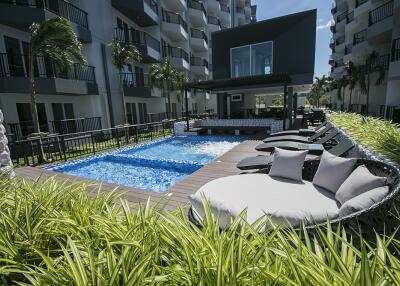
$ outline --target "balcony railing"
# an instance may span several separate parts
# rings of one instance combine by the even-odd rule
[[[387,69],[389,68],[390,58],[390,54],[386,54],[386,55],[379,56],[373,60],[371,67],[372,70],[375,71],[379,70],[382,68]]]
[[[348,12],[346,12],[348,11],[344,12],[341,14],[337,16],[337,21],[335,22],[339,23],[344,20],[346,19],[347,15]]]
[[[356,0],[356,8],[369,1],[370,0]]]
[[[178,58],[183,59],[187,62],[189,62],[189,55],[186,51],[181,48],[178,47],[164,46],[162,48],[163,53],[163,57],[165,57],[169,56],[173,58]]]
[[[353,45],[356,45],[365,41],[366,41],[367,37],[367,29],[360,31],[354,34],[353,39]]]
[[[158,16],[158,5],[157,1],[153,0],[144,0],[144,4],[145,2]]]
[[[46,57],[42,56],[37,56],[34,62],[34,69],[35,77],[50,78],[63,78],[67,79],[80,80],[88,82],[96,82],[95,75],[95,68],[92,66],[87,66],[83,67],[78,64],[73,64],[72,70],[61,70],[55,65],[53,61]],[[28,77],[29,74],[28,69],[28,62],[29,58],[28,55],[0,53],[0,77]]]
[[[182,26],[187,33],[188,31],[188,26],[180,14],[163,10],[162,13],[162,20],[165,22],[170,23],[177,24]]]
[[[53,13],[63,17],[78,25],[88,29],[88,13],[72,4],[66,1],[62,0],[42,0],[30,1],[26,0],[24,1],[18,0],[12,1],[14,0],[1,0],[0,3],[2,3],[19,6],[27,6],[32,8],[36,8],[45,9]]]
[[[160,42],[156,39],[150,35],[145,32],[132,29],[115,28],[115,31],[116,37],[120,42],[125,43],[131,43],[136,46],[148,46],[157,51],[160,52]]]
[[[120,76],[124,86],[129,87],[135,88],[142,87],[149,87],[149,76],[148,74],[140,73],[126,72],[124,73],[120,73]]]
[[[335,61],[335,68],[344,66],[344,62],[343,59],[339,59],[341,60]]]
[[[207,68],[208,70],[209,64],[208,66],[208,61],[205,59],[198,57],[191,57],[190,64],[193,66],[203,66]]]
[[[346,18],[347,24],[353,22],[354,20],[354,10],[352,11],[351,12],[347,14]]]
[[[400,38],[397,39],[393,41],[392,52],[392,61],[399,61],[400,59]]]
[[[351,54],[352,53],[352,49],[353,45],[351,44],[347,45],[346,44],[345,51],[345,55]]]
[[[369,24],[370,26],[383,20],[389,17],[393,16],[394,6],[394,2],[393,0],[389,2],[380,6],[377,8],[369,12]]]
[[[220,20],[216,17],[210,16],[208,16],[208,23],[211,24],[221,26]]]
[[[331,14],[333,14],[337,13],[337,6],[335,6],[331,8]]]
[[[196,38],[205,40],[205,41],[208,45],[208,37],[207,37],[205,32],[204,31],[199,29],[191,28],[191,36],[192,38]]]
[[[345,36],[341,36],[343,37],[339,37],[336,41],[335,44],[336,42],[336,46],[340,45],[344,43],[345,43]]]
[[[221,7],[221,11],[224,12],[230,13],[230,8],[226,5],[221,4],[220,7]]]
[[[194,9],[198,10],[203,11],[204,15],[208,16],[207,15],[207,12],[203,3],[203,2],[198,1],[194,0],[188,0],[188,7]]]

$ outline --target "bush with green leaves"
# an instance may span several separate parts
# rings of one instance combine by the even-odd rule
[[[330,228],[319,229],[314,237],[303,231],[275,228],[262,232],[260,227],[247,225],[238,220],[234,221],[231,228],[221,231],[207,206],[203,229],[199,229],[188,221],[186,211],[180,209],[170,212],[162,211],[162,205],[132,205],[114,192],[87,193],[85,185],[57,182],[54,178],[34,183],[18,178],[11,181],[0,180],[0,285],[328,285],[389,285],[400,284],[399,242],[391,237],[377,236],[375,246],[363,241],[358,249],[344,231],[333,232]]]
[[[390,121],[368,116],[365,116],[353,113],[345,113],[341,112],[339,113],[334,113],[329,116],[329,120],[333,122],[337,126],[342,129],[358,143],[364,146],[368,149],[374,151],[379,154],[383,155],[394,162],[400,164],[400,126]]]

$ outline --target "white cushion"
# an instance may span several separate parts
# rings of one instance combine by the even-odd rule
[[[361,194],[376,188],[384,186],[386,183],[386,178],[375,176],[371,174],[365,165],[361,165],[354,170],[351,174],[343,183],[340,187],[335,196],[336,200],[340,202],[342,205],[347,201]]]
[[[352,158],[343,158],[333,155],[325,150],[322,155],[318,169],[314,177],[313,182],[314,184],[330,191],[335,194],[341,185],[351,173],[353,169],[356,159]]]
[[[347,201],[340,207],[339,212],[339,217],[343,217],[362,210],[367,209],[376,203],[378,203],[384,199],[389,193],[389,188],[387,185],[382,187],[376,188],[359,195]]]
[[[274,176],[284,178],[300,181],[302,181],[302,168],[308,151],[294,151],[286,150],[278,148],[275,148],[274,154],[274,158],[269,174],[270,176]]]
[[[247,222],[252,223],[261,217],[265,215],[269,216],[273,223],[283,225],[289,223],[294,227],[298,226],[303,222],[321,222],[338,217],[339,208],[332,193],[315,186],[310,182],[305,181],[301,182],[281,178],[273,177],[263,174],[246,174],[226,177],[214,180],[206,184],[190,197],[191,202],[193,207],[201,217],[204,217],[204,211],[202,203],[202,193],[209,202],[211,210],[218,219],[221,228],[225,228],[230,225],[231,219],[237,217],[243,210],[247,209]]]

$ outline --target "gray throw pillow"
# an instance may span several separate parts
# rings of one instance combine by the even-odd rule
[[[353,169],[356,159],[354,158],[343,158],[333,155],[325,150],[322,156],[318,169],[313,179],[313,183],[317,186],[321,187],[335,194],[341,185],[351,173]]]
[[[271,167],[269,174],[270,176],[274,176],[298,181],[302,181],[302,168],[308,151],[291,151],[278,148],[275,148],[274,156],[274,160]]]
[[[346,202],[353,198],[370,190],[384,186],[386,183],[386,178],[376,176],[370,173],[365,165],[361,165],[353,171],[349,177],[345,180],[336,193],[335,197],[338,202],[343,205]]]
[[[384,199],[389,193],[389,188],[387,185],[382,187],[376,188],[359,195],[347,201],[340,207],[339,212],[339,217],[343,217],[362,210],[367,209],[376,203],[378,203]]]

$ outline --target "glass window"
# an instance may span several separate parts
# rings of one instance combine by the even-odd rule
[[[254,75],[272,74],[273,70],[273,42],[265,42],[242,47],[232,48],[231,51],[231,77],[233,78]]]
[[[233,48],[231,51],[231,76],[234,78],[239,77],[246,76],[250,75],[250,46],[246,46],[246,47]]]
[[[256,75],[271,74],[272,72],[272,42],[267,42],[269,43],[264,43],[256,44],[251,46],[251,58],[252,75]]]

